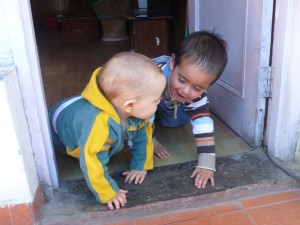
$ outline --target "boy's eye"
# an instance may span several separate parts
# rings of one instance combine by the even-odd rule
[[[193,88],[197,91],[202,91],[202,88],[198,86],[196,86]]]
[[[179,81],[182,83],[186,82],[185,81],[185,79],[181,77],[179,77]]]

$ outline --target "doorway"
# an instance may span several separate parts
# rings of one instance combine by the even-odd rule
[[[99,39],[95,42],[75,44],[66,43],[57,29],[46,28],[42,25],[38,25],[35,29],[40,61],[46,99],[47,107],[50,108],[58,101],[64,98],[81,93],[88,82],[92,73],[97,67],[101,66],[114,54],[121,51],[128,51],[130,48],[130,40],[114,42],[106,42]],[[154,158],[154,166],[162,166],[192,161],[196,161],[198,158],[191,129],[191,125],[188,123],[182,127],[169,129],[157,126],[158,139],[163,145],[167,147],[172,156],[165,160]],[[248,152],[254,150],[230,128],[221,121],[218,116],[213,116],[215,127],[216,152],[217,156],[222,156]],[[83,177],[77,160],[60,154],[55,151],[60,180],[82,179]],[[183,39],[186,31],[186,20],[182,21],[181,17],[186,17],[187,7],[178,6],[174,8],[174,21],[173,28],[176,34],[170,42],[171,48],[176,48]],[[110,173],[117,169],[126,169],[129,163],[130,157],[128,150],[124,150],[110,160]],[[173,1],[181,4],[185,1]]]
[[[55,29],[49,29],[42,26],[36,28],[36,35],[45,92],[46,102],[48,108],[52,107],[56,102],[64,98],[81,93],[88,82],[94,69],[102,65],[114,54],[121,51],[128,51],[129,47],[129,40],[117,42],[106,42],[100,41],[82,44],[69,44],[64,42],[59,32]],[[198,157],[196,153],[196,149],[190,123],[188,123],[182,127],[176,128],[165,128],[157,126],[157,136],[160,142],[168,148],[171,155],[168,159],[164,160],[155,158],[154,163],[155,167],[192,161],[196,161]],[[252,151],[252,149],[245,141],[240,138],[229,128],[216,117],[214,115],[215,128],[216,150],[217,156],[223,156]],[[65,156],[56,151],[56,157],[60,180],[73,180],[82,179],[83,175],[79,166],[78,160],[74,158]],[[129,150],[125,149],[111,159],[109,167],[111,172],[127,169],[130,159]]]

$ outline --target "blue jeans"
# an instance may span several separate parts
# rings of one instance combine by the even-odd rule
[[[168,106],[164,100],[162,100],[159,104],[156,113],[156,117],[159,121],[162,127],[176,127],[184,125],[189,119],[189,118],[184,109],[184,106],[180,104],[178,105],[177,112],[177,119],[174,119],[174,112],[175,110],[173,106],[171,107]]]

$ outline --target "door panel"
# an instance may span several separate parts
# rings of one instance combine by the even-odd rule
[[[199,18],[199,30],[209,30],[221,34],[228,44],[228,63],[220,79],[213,85],[209,88],[208,92],[211,104],[211,111],[215,114],[253,147],[257,147],[261,145],[265,113],[266,91],[266,86],[269,62],[271,37],[272,13],[273,4],[272,1],[248,0],[212,0],[208,1],[204,0],[199,0],[199,15],[194,18]],[[195,0],[194,4],[198,4]]]

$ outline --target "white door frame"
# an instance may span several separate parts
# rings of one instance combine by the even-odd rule
[[[0,36],[5,36],[7,45],[4,49],[4,51],[11,50],[6,54],[12,57],[12,62],[17,70],[19,84],[22,97],[25,114],[30,135],[30,139],[38,175],[39,181],[44,191],[45,197],[51,197],[54,189],[58,187],[58,177],[56,163],[49,131],[47,107],[46,104],[38,55],[34,29],[30,4],[30,0],[8,0],[0,0],[0,5],[4,20],[1,24],[1,29]]]
[[[265,142],[271,155],[284,161],[291,160],[295,158],[300,162],[300,90],[299,86],[300,82],[300,78],[299,73],[300,69],[300,65],[299,61],[300,57],[300,27],[299,23],[300,19],[300,1],[296,0],[289,0],[285,1],[276,1],[275,22],[272,61],[272,81],[271,98],[269,104],[269,110],[267,122],[267,138]]]

